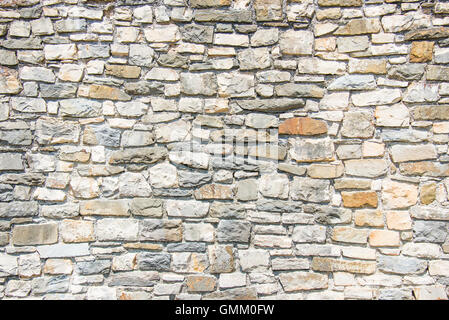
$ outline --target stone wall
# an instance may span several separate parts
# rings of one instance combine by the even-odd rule
[[[446,299],[449,292],[449,152],[449,3],[435,1],[363,0],[189,0],[104,0],[0,0],[0,298],[75,299],[326,299]]]

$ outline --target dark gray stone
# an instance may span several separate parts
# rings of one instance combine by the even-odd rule
[[[407,64],[403,65],[396,65],[392,67],[388,70],[388,77],[392,79],[409,81],[413,80],[417,80],[421,79],[422,75],[424,74],[425,68],[425,64]]]
[[[418,220],[414,222],[413,230],[414,236],[414,240],[417,242],[426,242],[443,243],[447,237],[448,231],[448,225],[446,222],[434,221],[422,221]]]
[[[218,242],[237,242],[248,243],[250,237],[251,227],[251,223],[246,221],[232,220],[221,220],[218,225],[217,230],[217,236]]]
[[[83,139],[84,143],[88,144],[99,145],[109,147],[120,147],[120,141],[121,131],[117,129],[110,128],[107,124],[102,124],[100,125],[92,125],[86,126]]]
[[[162,253],[139,253],[137,257],[137,265],[140,270],[151,270],[166,271],[170,270],[171,256],[170,254]]]
[[[278,212],[287,212],[300,211],[303,205],[299,202],[290,202],[279,200],[263,200],[258,202],[257,201],[256,206],[257,210],[261,211]]]
[[[207,172],[203,173],[204,172],[197,172],[191,171],[179,170],[178,173],[179,185],[182,187],[193,187],[201,185],[211,181],[212,177],[212,174]]]
[[[205,243],[197,242],[190,242],[186,243],[171,243],[167,245],[167,251],[170,252],[205,252],[206,250],[206,245]]]
[[[236,105],[243,109],[253,111],[272,112],[276,112],[288,110],[301,108],[305,106],[305,100],[296,98],[295,99],[289,98],[280,98],[278,99],[262,99],[242,100],[234,101]]]
[[[7,131],[0,131],[0,142],[9,143],[7,144],[16,145],[24,145],[26,146],[31,145],[32,141],[32,137],[31,132],[30,130],[9,130]]]
[[[214,26],[207,26],[192,24],[189,25],[186,25],[180,28],[181,35],[184,41],[188,42],[199,43],[212,43],[213,41]]]
[[[76,97],[77,85],[73,84],[63,83],[59,83],[55,84],[40,84],[41,97],[45,98],[74,98]]]
[[[351,223],[352,213],[350,209],[339,208],[329,207],[324,207],[324,206],[319,208],[315,214],[315,221],[318,223],[328,225],[338,224],[345,223]]]
[[[70,284],[70,278],[67,276],[57,276],[53,277],[45,277],[37,278],[32,280],[32,294],[58,293],[63,293],[68,291]]]
[[[109,273],[111,266],[111,261],[109,260],[96,260],[92,261],[86,261],[78,262],[76,265],[76,272],[82,275],[105,274]]]
[[[43,47],[41,39],[37,38],[26,38],[22,39],[9,39],[1,41],[1,46],[5,47],[4,48],[17,50],[18,49],[43,49]]]

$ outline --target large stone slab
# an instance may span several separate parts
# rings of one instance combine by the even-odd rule
[[[14,227],[12,237],[12,242],[16,245],[29,245],[50,244],[58,242],[58,223],[45,223],[41,224],[19,225]]]

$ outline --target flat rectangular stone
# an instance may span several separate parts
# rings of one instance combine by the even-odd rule
[[[226,10],[212,9],[196,9],[194,15],[194,20],[200,22],[227,22],[248,23],[252,23],[252,12],[249,10],[238,10],[230,9]]]
[[[228,6],[231,4],[231,0],[192,0],[190,2],[190,6],[193,8],[216,7],[221,6]]]
[[[90,98],[99,99],[114,100],[123,101],[127,101],[131,100],[131,97],[126,93],[120,89],[116,87],[114,87],[103,85],[98,85],[94,84],[89,86],[89,96]]]
[[[37,250],[41,258],[55,258],[70,257],[85,256],[90,254],[89,249],[89,243],[70,244],[66,244],[58,243],[60,244],[49,245],[37,246]]]
[[[416,120],[449,120],[449,105],[428,105],[424,106],[418,106],[413,108],[412,110],[413,118]],[[449,82],[449,78],[448,76],[448,80]]]
[[[345,25],[338,28],[334,33],[334,35],[357,35],[364,34],[379,33],[381,29],[381,25],[379,19],[352,19]]]
[[[58,241],[58,223],[47,223],[45,224],[38,224],[22,225],[18,225],[14,227],[12,237],[12,241],[14,245],[27,245],[46,244],[50,244],[54,243]]]
[[[128,219],[107,218],[97,221],[96,231],[98,241],[136,241],[138,235],[139,225],[138,220]]]
[[[0,153],[0,171],[20,171],[24,170],[24,165],[22,159],[22,155],[19,153]]]
[[[8,49],[15,49],[13,50],[22,49],[41,49],[43,48],[42,41],[40,38],[34,38],[30,37],[32,38],[20,39],[9,39],[1,41],[1,46],[2,46]]]
[[[174,242],[178,242],[182,240],[182,225],[181,220],[177,220],[169,219],[171,220],[153,219],[144,219],[140,224],[139,229],[139,239],[143,241],[151,241]]]
[[[437,155],[436,150],[434,145],[429,144],[425,145],[395,145],[391,147],[391,153],[393,161],[396,162],[417,161],[421,160],[436,159]]]
[[[279,275],[279,279],[286,293],[287,292],[302,290],[307,290],[326,289],[328,286],[328,277],[322,274],[309,272],[291,272],[287,273],[282,273]]]
[[[31,201],[15,201],[17,202],[4,203],[0,203],[0,217],[10,218],[23,217],[29,217],[34,216],[38,214],[39,207],[37,202]]]
[[[132,271],[128,272],[122,272],[116,273],[110,276],[110,286],[123,286],[128,287],[126,286],[137,287],[153,287],[159,280],[159,276],[158,272],[154,271]]]
[[[428,161],[421,161],[417,162],[410,162],[400,163],[400,170],[402,174],[409,175],[420,175],[427,176],[436,177],[440,176],[445,177],[449,176],[449,164],[445,163],[436,162]]]
[[[236,104],[243,109],[252,111],[275,112],[293,109],[301,108],[305,106],[305,101],[302,99],[298,99],[281,98],[277,99],[263,99],[241,100],[235,100]]]
[[[327,7],[328,6],[335,6],[346,7],[361,6],[363,5],[363,1],[361,0],[318,0],[318,5],[321,6]]]
[[[140,148],[126,149],[122,151],[116,151],[112,152],[110,157],[109,164],[118,164],[139,163],[150,164],[159,161],[167,156],[167,150],[162,147],[150,147],[146,148]]]
[[[314,271],[331,272],[342,271],[351,273],[362,274],[373,274],[376,270],[376,262],[366,261],[343,260],[330,258],[314,257],[312,261],[312,268]]]
[[[410,214],[413,218],[417,219],[430,220],[438,220],[449,221],[449,210],[432,208],[424,206],[415,206],[410,209]]]
[[[209,202],[204,202],[193,200],[168,200],[166,203],[166,208],[168,216],[179,217],[197,217],[197,218],[206,216],[209,210]]]
[[[90,215],[111,216],[130,216],[129,209],[129,204],[127,200],[92,200],[90,201],[82,202],[80,206],[80,215]]]

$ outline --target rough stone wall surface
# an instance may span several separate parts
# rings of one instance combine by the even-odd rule
[[[447,299],[449,292],[449,151],[449,3],[435,1],[353,0],[0,0],[0,299]]]

